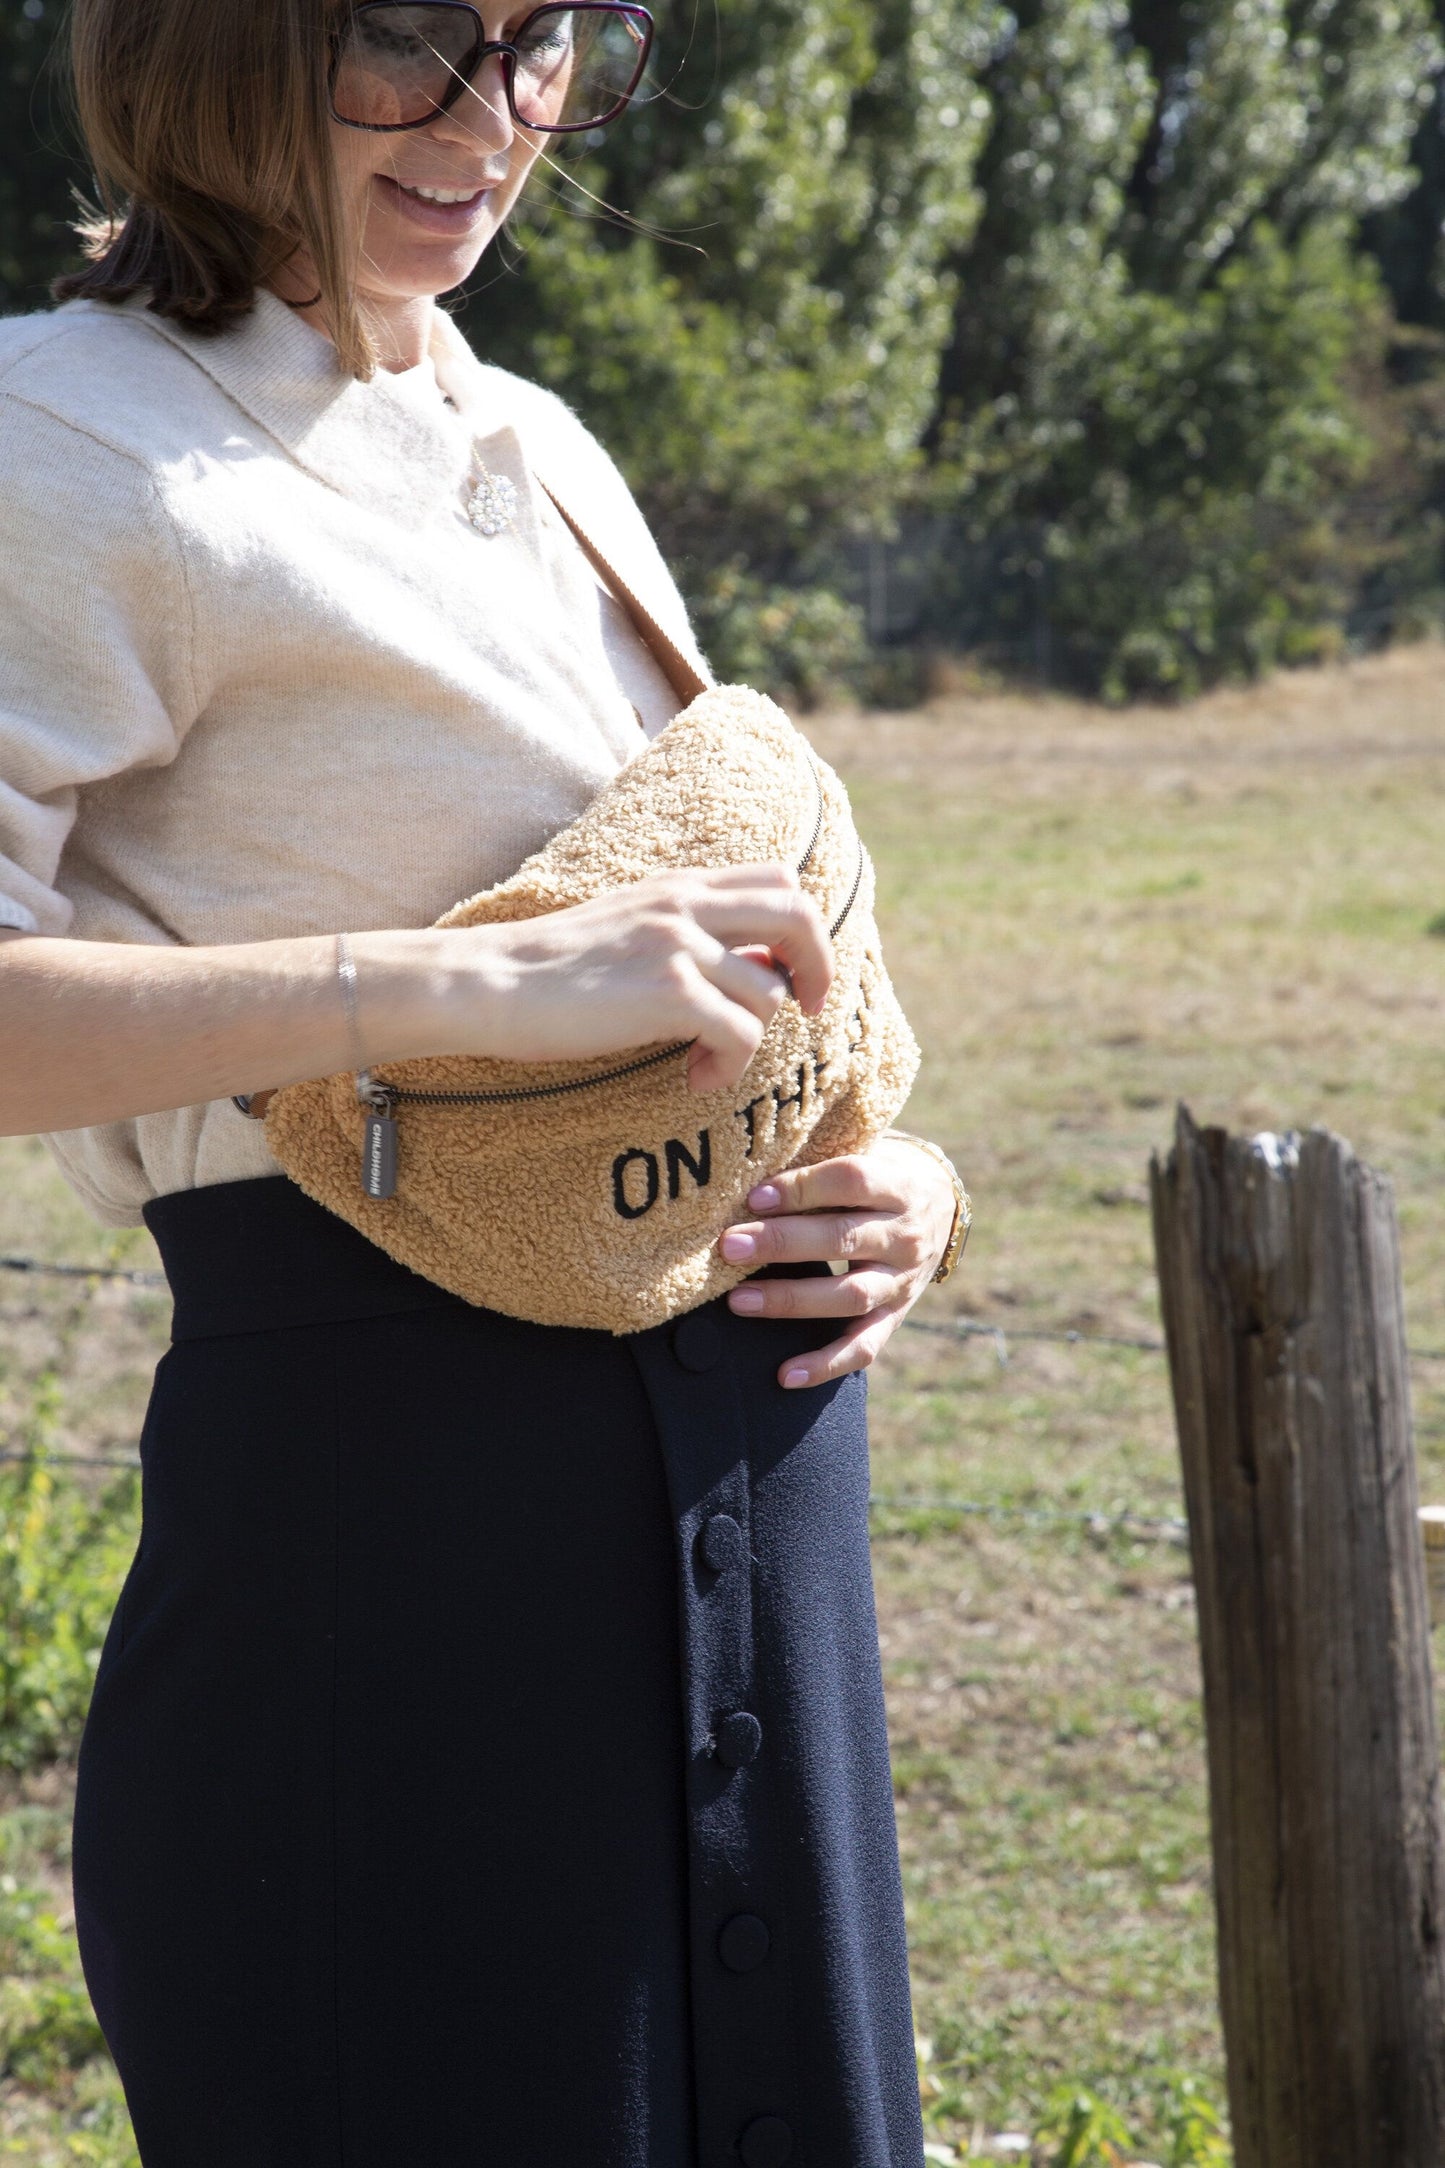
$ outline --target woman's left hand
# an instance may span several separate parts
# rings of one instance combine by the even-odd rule
[[[820,1349],[789,1358],[778,1381],[790,1389],[815,1386],[871,1365],[930,1281],[947,1247],[955,1209],[954,1191],[941,1165],[908,1141],[884,1137],[868,1151],[782,1172],[749,1193],[748,1203],[757,1217],[728,1228],[718,1242],[724,1258],[756,1267],[812,1261],[844,1261],[848,1272],[837,1276],[783,1277],[751,1282],[730,1292],[729,1306],[741,1315],[773,1318],[834,1317],[848,1321],[838,1338]]]

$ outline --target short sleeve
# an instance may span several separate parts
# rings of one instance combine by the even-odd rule
[[[63,936],[71,927],[71,907],[55,884],[84,787],[137,766],[160,765],[172,760],[196,711],[192,655],[193,634],[185,570],[156,476],[141,462],[69,424],[30,398],[0,392],[0,927]]]

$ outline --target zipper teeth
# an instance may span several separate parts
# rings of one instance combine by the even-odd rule
[[[829,929],[830,940],[835,937],[850,913],[855,903],[862,883],[864,870],[864,857],[863,848],[860,840],[858,864],[852,889],[842,910]]]
[[[377,1080],[375,1089],[391,1103],[430,1106],[478,1106],[534,1101],[567,1095],[611,1083],[654,1068],[686,1051],[695,1042],[682,1040],[610,1071],[549,1085],[475,1091],[426,1091],[396,1086]],[[821,780],[816,765],[810,764],[817,795],[817,811],[813,835],[798,867],[799,876],[806,871],[815,854],[824,826],[825,804]],[[863,859],[861,842],[858,869],[847,903],[830,929],[830,938],[836,934],[853,907],[862,881]]]
[[[815,853],[823,828],[825,809],[821,779],[816,765],[810,763],[817,796],[817,811],[813,836],[797,868],[799,877],[806,871]]]
[[[549,1085],[472,1092],[460,1091],[425,1091],[390,1085],[378,1080],[377,1089],[393,1101],[427,1105],[484,1105],[548,1098],[573,1093],[619,1080],[654,1067],[687,1050],[693,1041],[680,1041],[608,1072]]]

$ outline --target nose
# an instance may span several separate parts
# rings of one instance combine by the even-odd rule
[[[431,123],[428,132],[434,136],[481,147],[490,155],[509,151],[516,135],[507,98],[501,55],[487,54],[457,101]]]

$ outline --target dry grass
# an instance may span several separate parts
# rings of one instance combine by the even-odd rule
[[[1171,710],[1106,713],[1079,704],[964,689],[917,715],[815,718],[813,738],[848,777],[880,867],[881,911],[898,980],[930,1059],[908,1120],[944,1141],[968,1171],[979,1212],[965,1271],[920,1312],[1148,1336],[1158,1331],[1144,1188],[1149,1152],[1167,1143],[1175,1099],[1236,1128],[1330,1125],[1396,1178],[1413,1339],[1445,1348],[1445,1066],[1445,941],[1426,930],[1445,909],[1445,648],[1424,647]],[[877,1564],[919,2012],[944,2078],[940,2130],[1026,2120],[1057,2076],[1090,2080],[1134,2105],[1147,2135],[1154,2074],[1167,2065],[1219,2071],[1192,1597],[1180,1548],[1016,1513],[1180,1512],[1164,1365],[1152,1354],[1012,1341],[1004,1368],[991,1345],[904,1334],[875,1380]],[[164,1321],[160,1302],[118,1292],[93,1295],[0,1276],[0,1412],[12,1420],[59,1347],[70,1440],[96,1451],[131,1440]],[[72,1204],[32,1146],[0,1146],[0,1248],[102,1260],[114,1247]],[[1445,1364],[1420,1365],[1416,1381],[1426,1493],[1445,1499]],[[939,1508],[965,1498],[1011,1510],[996,1520]],[[127,1262],[145,1262],[144,1236],[121,1239]],[[51,2158],[34,2137],[13,2158]]]
[[[1331,1126],[1396,1180],[1413,1340],[1445,1349],[1445,942],[1426,930],[1445,909],[1445,649],[1428,647],[1213,698],[1191,709],[1106,713],[1071,701],[964,692],[916,716],[823,719],[815,742],[847,774],[880,866],[883,919],[897,976],[930,1058],[909,1122],[943,1139],[969,1173],[978,1212],[965,1272],[920,1312],[1148,1336],[1159,1331],[1144,1187],[1150,1151],[1167,1145],[1175,1100],[1238,1129]],[[1193,1610],[1183,1553],[1050,1526],[883,1512],[876,1548],[921,2024],[957,2071],[959,2123],[1024,2119],[1056,2075],[1088,2079],[1146,2110],[1154,2070],[1176,2063],[1219,2074]],[[876,1489],[890,1497],[958,1497],[1049,1510],[1181,1512],[1164,1364],[1146,1354],[1012,1342],[1006,1370],[989,1348],[907,1336],[875,1383]],[[1418,1365],[1415,1382],[1425,1492],[1445,1500],[1445,1363]]]

